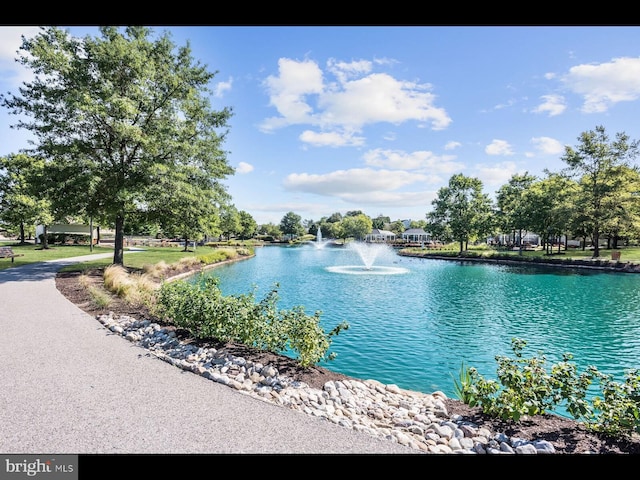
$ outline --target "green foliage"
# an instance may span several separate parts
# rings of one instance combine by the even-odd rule
[[[49,224],[53,219],[50,207],[50,202],[41,196],[40,186],[42,182],[44,164],[42,160],[22,154],[0,157],[0,222],[19,234],[20,243],[25,243],[25,235],[30,229],[33,233],[35,224]]]
[[[162,284],[157,294],[156,308],[159,315],[190,331],[196,338],[213,338],[224,341],[235,341],[260,349],[279,353],[292,352],[303,367],[313,366],[323,359],[330,360],[336,357],[332,354],[327,355],[331,342],[331,337],[348,328],[348,324],[342,323],[327,334],[320,326],[320,312],[310,315],[306,314],[302,306],[297,306],[290,310],[278,310],[277,305],[278,300],[277,285],[260,301],[256,303],[255,292],[241,295],[223,296],[218,286],[218,278],[201,275],[198,282],[192,283],[181,281]]]
[[[622,384],[612,380],[611,376],[599,373],[600,383],[603,397],[595,397],[592,402],[596,413],[589,425],[593,430],[616,436],[624,435],[631,431],[640,432],[640,375],[638,369],[629,369],[625,374],[625,380]]]
[[[206,265],[210,265],[214,263],[224,262],[225,260],[229,260],[239,257],[237,256],[246,257],[253,255],[253,248],[242,248],[217,248],[205,253],[199,253],[197,256],[200,261]]]
[[[519,421],[524,415],[541,415],[565,405],[567,410],[576,420],[583,421],[589,429],[613,436],[626,436],[635,431],[640,433],[640,375],[637,369],[626,372],[626,380],[622,385],[592,366],[579,374],[571,354],[565,353],[562,361],[552,366],[549,373],[546,369],[546,357],[542,354],[523,359],[522,352],[526,345],[526,341],[513,337],[512,347],[515,357],[496,356],[498,381],[485,379],[473,366],[465,369],[463,364],[455,385],[456,394],[465,403],[471,406],[480,406],[485,414],[507,420]],[[587,394],[594,381],[598,381],[603,396],[594,396],[591,405],[587,398]]]
[[[288,212],[281,220],[279,228],[283,234],[287,235],[296,236],[300,236],[304,234],[304,228],[302,225],[302,220],[301,216],[292,212]]]
[[[458,241],[460,253],[466,249],[466,244],[475,237],[482,236],[491,232],[491,202],[488,196],[482,192],[482,183],[479,179],[468,177],[462,174],[456,174],[450,178],[448,186],[439,189],[437,198],[432,201],[433,210],[427,214],[427,228],[434,237],[446,241]]]
[[[457,397],[466,404],[475,406],[476,402],[473,396],[473,391],[471,387],[472,379],[469,369],[465,368],[464,362],[462,362],[457,379],[450,374],[454,382],[454,391]]]
[[[17,126],[30,132],[34,138],[32,152],[46,161],[46,173],[40,186],[57,215],[89,215],[101,223],[114,225],[116,229],[113,264],[123,264],[123,235],[126,219],[133,212],[149,209],[149,215],[171,224],[185,237],[195,231],[215,231],[216,211],[228,200],[228,195],[220,180],[234,173],[222,147],[233,110],[226,108],[216,111],[211,108],[209,87],[215,75],[194,59],[189,44],[179,48],[172,42],[168,31],[155,36],[150,28],[138,26],[100,26],[100,36],[77,38],[57,27],[47,27],[23,42],[16,60],[31,71],[33,79],[23,84],[15,94],[0,95],[0,104],[19,117]]]
[[[578,195],[574,197],[573,201],[581,205],[582,221],[591,236],[594,246],[593,256],[597,257],[599,253],[599,237],[606,229],[606,225],[615,214],[616,205],[611,205],[607,200],[619,195],[627,182],[623,178],[628,169],[639,153],[640,145],[638,141],[631,141],[629,136],[625,133],[617,133],[614,140],[610,139],[604,126],[596,126],[595,130],[585,131],[578,138],[579,142],[575,148],[566,146],[565,153],[561,158],[567,165],[567,173],[574,177],[579,183]]]

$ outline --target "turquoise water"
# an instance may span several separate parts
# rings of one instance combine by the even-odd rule
[[[623,381],[625,369],[640,367],[640,275],[582,270],[548,269],[402,257],[390,249],[377,255],[370,270],[365,270],[364,261],[358,253],[347,248],[318,248],[309,244],[298,247],[259,247],[254,258],[215,268],[206,274],[220,278],[220,287],[224,295],[247,293],[255,287],[258,301],[278,282],[281,309],[303,304],[307,313],[321,311],[322,326],[327,332],[344,319],[351,327],[334,338],[330,351],[338,354],[336,359],[321,366],[361,379],[372,379],[428,394],[439,389],[454,398],[453,377],[457,378],[462,363],[476,367],[485,378],[495,378],[497,355],[513,356],[510,339],[517,337],[527,341],[524,357],[543,352],[550,365],[560,361],[564,352],[572,353],[581,373],[588,364]]]

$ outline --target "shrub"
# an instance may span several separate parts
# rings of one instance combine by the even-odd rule
[[[516,357],[496,356],[498,381],[485,379],[473,366],[465,369],[463,364],[455,385],[456,394],[465,403],[471,406],[480,406],[484,413],[495,417],[517,421],[524,415],[536,415],[555,410],[561,405],[577,420],[585,423],[586,427],[592,430],[614,436],[627,436],[634,432],[640,432],[640,375],[637,369],[628,370],[625,374],[625,380],[622,384],[612,380],[611,376],[600,372],[591,365],[583,373],[579,373],[570,353],[564,353],[562,361],[552,366],[549,373],[545,370],[546,358],[541,354],[528,358],[522,358],[522,351],[527,344],[524,340],[513,338],[511,347]],[[586,394],[595,381],[601,390],[602,396],[595,395],[590,404]]]
[[[336,357],[327,353],[331,343],[331,337],[348,328],[348,324],[342,323],[327,334],[320,326],[320,311],[311,316],[306,314],[303,307],[297,306],[290,310],[279,310],[277,306],[278,298],[277,285],[258,303],[255,299],[255,291],[248,294],[223,296],[218,286],[218,278],[201,275],[197,283],[189,283],[184,281],[163,283],[156,295],[156,314],[182,328],[186,329],[197,338],[213,338],[223,341],[236,341],[259,349],[271,351],[275,353],[292,353],[303,367],[311,366],[324,359],[330,360]]]

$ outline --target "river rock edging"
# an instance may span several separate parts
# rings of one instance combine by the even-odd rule
[[[281,374],[272,366],[248,361],[244,358],[211,347],[203,348],[179,340],[175,332],[147,319],[139,320],[126,315],[115,315],[111,313],[95,317],[104,327],[143,348],[156,357],[173,365],[262,400],[322,418],[342,426],[399,443],[419,453],[440,454],[556,454],[553,444],[546,441],[529,441],[494,432],[458,417],[449,415],[444,402],[446,395],[439,391],[429,394],[401,389],[395,384],[386,385],[374,380],[357,381],[353,380],[329,381],[320,390]]]

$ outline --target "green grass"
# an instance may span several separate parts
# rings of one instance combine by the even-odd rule
[[[96,246],[91,253],[89,245],[56,245],[46,250],[42,250],[40,245],[19,245],[15,242],[0,242],[0,245],[11,246],[15,254],[23,254],[24,256],[14,258],[14,262],[5,258],[0,259],[0,270],[43,261],[103,253],[110,253],[109,257],[102,259],[94,260],[63,267],[61,271],[83,271],[88,269],[105,267],[113,263],[113,248]],[[194,256],[210,250],[210,247],[198,247],[195,252],[190,251],[184,252],[182,247],[145,247],[143,251],[131,252],[125,249],[124,256],[124,266],[134,268],[142,268],[147,265],[153,265],[161,261],[168,263],[173,263],[185,257]]]
[[[541,258],[564,259],[579,259],[583,260],[592,258],[593,254],[593,250],[585,250],[572,248],[565,251],[562,247],[559,253],[557,247],[553,251],[552,255],[547,255],[546,250],[523,250],[522,257],[531,258],[539,257]],[[620,262],[625,263],[629,262],[634,263],[640,263],[640,247],[622,247],[616,250],[601,248],[599,254],[599,259],[604,260],[611,260],[611,253],[614,251],[620,251]],[[495,253],[512,256],[516,259],[521,255],[517,250],[496,249],[486,245],[480,245],[478,246],[470,246],[468,252],[473,253],[478,255],[489,256]],[[444,253],[450,254],[455,252],[459,252],[459,244],[449,244],[438,250],[423,250],[419,247],[414,247],[406,250],[418,253],[429,253],[433,254]]]

